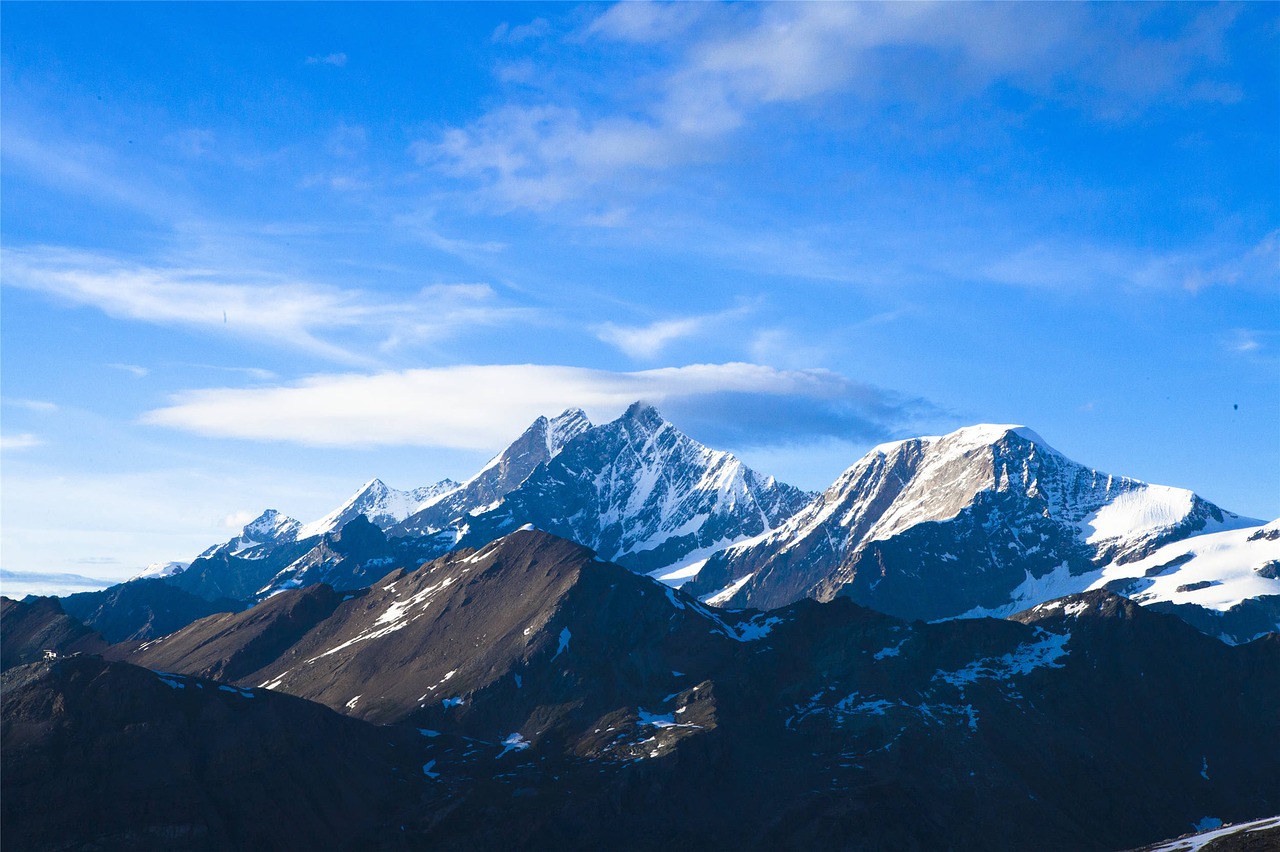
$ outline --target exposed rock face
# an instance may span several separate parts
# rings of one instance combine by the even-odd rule
[[[1081,575],[1101,564],[1139,559],[1163,544],[1207,529],[1251,524],[1185,491],[1099,473],[1065,458],[1023,427],[976,426],[939,438],[919,438],[878,447],[843,474],[834,485],[772,533],[713,555],[688,590],[730,606],[776,607],[805,596],[828,600],[839,595],[902,617],[935,619],[1006,606],[1019,586],[1028,585],[1059,570]]]
[[[26,665],[4,673],[2,745],[4,761],[2,811],[6,845],[16,849],[342,849],[382,845],[399,833],[395,813],[414,798],[414,790],[424,782],[414,731],[382,730],[290,696],[246,690],[82,656]]]
[[[525,481],[537,468],[551,460],[575,437],[592,428],[592,424],[581,409],[571,408],[554,418],[538,417],[524,433],[476,474],[460,486],[420,510],[389,531],[394,535],[421,535],[456,529],[464,524],[468,516],[488,509]]]
[[[430,731],[424,742],[439,785],[406,824],[407,835],[470,848],[669,848],[680,843],[722,848],[846,849],[854,837],[862,848],[1106,850],[1133,846],[1188,830],[1207,814],[1230,822],[1280,811],[1273,773],[1280,758],[1280,642],[1273,635],[1241,647],[1226,646],[1183,623],[1101,590],[1045,604],[1007,621],[984,619],[909,624],[838,599],[824,605],[808,600],[768,613],[718,611],[546,534],[530,530],[381,579],[367,593],[340,595],[321,586],[282,593],[247,613],[214,616],[130,656],[155,668],[219,673],[243,685],[265,683],[368,720],[406,722]]]
[[[673,567],[706,555],[734,541],[764,533],[785,520],[811,497],[803,491],[752,471],[730,454],[709,449],[680,432],[652,407],[638,402],[617,420],[581,433],[493,509],[469,517],[460,545],[476,547],[527,524],[586,545],[605,558],[644,574]]]
[[[56,597],[38,597],[19,602],[6,597],[0,597],[0,670],[44,659],[49,651],[58,656],[79,653],[100,653],[108,644],[101,635],[64,612]]]
[[[534,705],[592,703],[601,693],[614,699],[630,680],[653,687],[636,698],[670,692],[672,669],[691,668],[690,657],[722,652],[710,635],[729,629],[722,618],[700,607],[672,622],[674,592],[614,565],[598,562],[590,550],[543,532],[518,532],[481,550],[450,553],[416,571],[395,570],[362,593],[341,595],[324,585],[280,594],[247,612],[210,618],[130,654],[130,660],[149,667],[228,678],[243,684],[264,685],[323,703],[358,717],[386,723],[437,716],[446,699],[491,688],[504,696],[485,712],[500,708],[513,731],[528,719],[514,717]],[[606,679],[591,684],[549,673],[569,658],[594,661],[580,677]],[[463,703],[456,713],[471,715]]]
[[[311,548],[278,571],[255,595],[255,599],[263,599],[284,590],[303,587],[324,582],[337,589],[345,590],[365,587],[394,568],[415,569],[425,562],[453,548],[453,535],[428,535],[410,538],[388,538],[382,530],[363,515],[357,514],[340,531],[325,534],[316,539],[308,539]]]
[[[178,588],[162,578],[132,580],[101,591],[72,594],[61,599],[61,605],[66,612],[90,627],[100,632],[107,641],[114,643],[126,641],[154,639],[176,631],[199,619],[214,613],[239,611],[246,607],[245,602],[227,599],[209,601]]]
[[[271,543],[258,543],[239,553],[220,547],[194,560],[188,569],[164,580],[179,588],[210,601],[227,598],[247,602],[252,601],[280,572],[315,546],[317,539],[309,539],[302,541],[290,540]]]

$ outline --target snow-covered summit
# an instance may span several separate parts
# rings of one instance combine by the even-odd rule
[[[446,479],[432,485],[405,491],[390,488],[379,479],[375,478],[366,483],[346,502],[325,516],[302,527],[298,535],[299,539],[322,535],[326,533],[338,531],[358,515],[363,515],[376,525],[385,530],[404,520],[438,498],[457,489],[460,485],[452,480]]]
[[[272,545],[297,541],[302,525],[298,521],[274,509],[268,509],[243,527],[240,534],[226,542],[212,547],[200,554],[200,558],[208,558],[223,553],[244,558],[261,558]]]
[[[555,418],[540,416],[510,445],[484,465],[481,470],[458,486],[431,498],[389,531],[396,535],[425,535],[460,526],[467,517],[491,508],[507,494],[520,485],[541,465],[558,455],[569,442],[592,427],[584,412],[577,408],[569,408]]]
[[[169,577],[180,573],[190,567],[190,562],[180,561],[150,563],[147,567],[130,579],[131,580]]]
[[[528,523],[591,547],[604,557],[644,572],[671,567],[768,530],[785,520],[810,495],[751,470],[730,453],[709,449],[681,432],[651,405],[638,401],[612,422],[580,432],[551,459],[492,509],[470,516],[463,544],[485,541]]]
[[[772,533],[713,556],[691,590],[709,596],[738,584],[728,604],[775,607],[808,595],[824,600],[841,593],[894,614],[933,618],[964,613],[980,599],[1004,600],[1011,588],[1065,564],[1076,574],[1096,565],[1139,559],[1161,544],[1197,533],[1257,523],[1221,510],[1191,492],[1106,474],[1068,459],[1023,425],[979,424],[941,436],[922,437],[879,445],[843,473],[834,484]]]

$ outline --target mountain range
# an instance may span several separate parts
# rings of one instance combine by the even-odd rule
[[[581,545],[530,529],[439,557],[414,570],[395,569],[363,590],[341,593],[324,584],[284,591],[245,611],[209,616],[165,637],[14,666],[4,674],[3,804],[6,833],[30,849],[78,847],[200,848],[262,842],[274,848],[663,849],[692,844],[714,849],[1122,849],[1212,825],[1280,812],[1273,767],[1280,764],[1280,635],[1233,647],[1103,589],[1044,603],[1012,617],[908,622],[861,607],[843,596],[824,604],[807,599],[770,611],[726,611],[605,560]],[[4,634],[32,636],[68,618],[43,600],[4,603]],[[284,817],[306,826],[292,834],[280,829]],[[142,789],[166,791],[147,808]],[[86,639],[64,629],[72,652]]]
[[[614,422],[594,426],[579,408],[541,418],[472,477],[399,492],[374,478],[324,518],[305,524],[269,508],[229,541],[211,547],[190,563],[167,562],[158,579],[192,596],[183,608],[167,595],[165,625],[175,630],[172,613],[208,614],[210,603],[250,605],[286,589],[324,582],[339,590],[361,588],[394,566],[409,569],[457,548],[478,547],[526,525],[584,544],[603,558],[657,577],[715,606],[773,608],[800,600],[842,597],[901,618],[930,620],[1008,614],[1058,596],[1102,586],[1171,612],[1227,642],[1246,641],[1280,626],[1280,583],[1273,563],[1280,559],[1280,539],[1263,536],[1269,527],[1216,506],[1190,491],[1103,473],[1068,459],[1026,427],[985,425],[877,446],[820,493],[807,493],[750,469],[731,454],[707,448],[680,431],[649,405],[636,403]],[[114,639],[162,635],[147,625],[156,612],[131,593],[135,622],[110,625],[94,612],[114,590],[68,597],[68,609]]]
[[[984,425],[876,446],[821,493],[804,493],[694,440],[640,402],[612,422],[594,426],[578,408],[537,421],[471,478],[399,491],[374,478],[326,516],[306,524],[269,508],[230,540],[101,592],[0,602],[4,678],[0,812],[5,840],[22,848],[531,849],[955,849],[1120,850],[1203,829],[1208,844],[1280,841],[1275,824],[1231,832],[1221,825],[1280,814],[1280,525],[1243,518],[1188,491],[1099,472],[1067,458],[1026,427]]]

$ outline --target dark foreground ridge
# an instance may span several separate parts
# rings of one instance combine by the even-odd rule
[[[1210,818],[1232,823],[1280,813],[1274,770],[1280,760],[1280,636],[1233,647],[1103,590],[1039,605],[1012,618],[906,623],[840,598],[824,605],[807,600],[770,612],[714,610],[552,535],[521,530],[480,548],[448,554],[415,571],[395,570],[363,590],[336,591],[324,584],[279,593],[250,611],[212,615],[158,641],[117,646],[108,653],[150,669],[220,679],[226,686],[80,657],[18,668],[6,676],[3,733],[5,832],[30,849],[60,848],[165,825],[200,825],[190,802],[205,802],[207,827],[166,833],[159,848],[206,848],[197,837],[258,837],[271,848],[500,849],[957,849],[1116,850],[1184,834]],[[283,814],[276,825],[308,825],[305,835],[257,834],[266,801]],[[183,790],[144,814],[140,789]],[[74,825],[52,803],[73,802]],[[195,755],[147,762],[137,754]],[[330,784],[347,784],[337,805]]]

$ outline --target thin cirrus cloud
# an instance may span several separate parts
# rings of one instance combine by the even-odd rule
[[[1123,247],[1045,240],[1000,256],[986,263],[969,254],[959,253],[952,260],[954,274],[963,275],[963,269],[975,269],[979,278],[999,284],[1050,289],[1074,289],[1093,286],[1120,287],[1138,290],[1181,289],[1194,293],[1212,287],[1273,288],[1276,268],[1280,263],[1280,231],[1270,231],[1255,244],[1242,246],[1233,241],[1207,248],[1198,247],[1176,252],[1160,253]]]
[[[1232,102],[1241,94],[1212,75],[1225,56],[1224,35],[1237,13],[1227,7],[1189,10],[1171,33],[1152,34],[1146,22],[1157,13],[1075,5],[1047,6],[926,4],[786,4],[691,9],[687,4],[616,4],[589,23],[576,39],[588,48],[594,43],[668,44],[673,58],[650,73],[629,77],[616,104],[607,93],[594,103],[572,91],[549,91],[536,102],[514,98],[464,126],[448,128],[435,138],[418,140],[410,147],[419,162],[478,185],[498,208],[545,209],[616,185],[621,173],[654,174],[716,154],[714,144],[755,121],[762,108],[842,95],[870,110],[883,103],[909,101],[927,109],[934,98],[975,98],[997,82],[1081,109],[1105,121],[1124,121],[1157,101],[1188,105],[1206,101]],[[946,95],[929,83],[941,73],[955,82]]]
[[[341,51],[324,55],[317,55],[309,56],[306,60],[306,64],[311,65],[327,65],[340,68],[345,67],[348,61],[347,55]]]
[[[417,446],[489,450],[503,445],[537,417],[577,405],[599,422],[618,415],[631,402],[642,399],[658,406],[677,423],[693,427],[695,435],[709,441],[729,439],[740,445],[782,444],[823,437],[880,438],[900,429],[917,415],[934,410],[925,401],[912,399],[823,370],[783,370],[747,363],[693,365],[629,372],[549,365],[473,365],[366,374],[321,374],[293,384],[267,388],[215,388],[177,393],[171,405],[145,413],[142,422],[209,437],[283,442],[322,447]]]
[[[656,357],[675,341],[694,337],[704,333],[720,323],[742,316],[750,311],[749,305],[711,314],[672,318],[637,326],[629,326],[608,322],[595,325],[592,330],[598,340],[613,346],[634,359],[651,359]]]
[[[706,320],[701,317],[688,318],[662,321],[639,327],[630,327],[607,323],[596,326],[594,330],[598,339],[615,347],[633,358],[654,358],[671,343],[679,339],[691,337],[699,333],[706,326]]]
[[[40,446],[44,443],[39,437],[31,433],[19,433],[17,434],[0,436],[0,449],[7,451],[18,451],[32,448]]]
[[[376,363],[364,346],[345,345],[332,339],[344,335],[376,338],[376,345],[385,351],[400,345],[437,342],[466,329],[531,319],[532,310],[503,303],[488,284],[438,284],[426,286],[411,296],[395,301],[366,291],[306,283],[253,282],[199,268],[146,266],[59,248],[6,249],[4,284],[40,292],[68,304],[93,307],[114,318],[235,335],[302,350],[339,363],[368,366]]]

